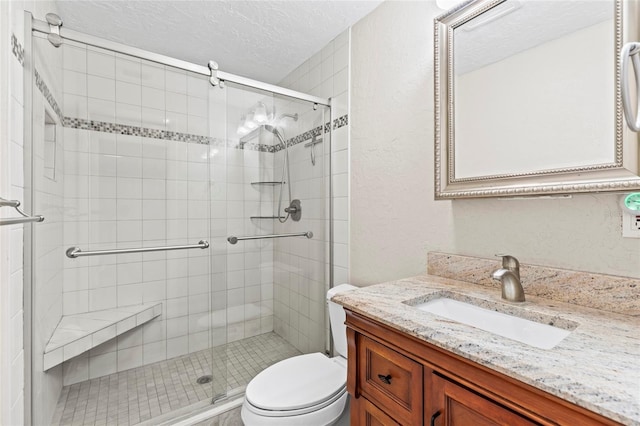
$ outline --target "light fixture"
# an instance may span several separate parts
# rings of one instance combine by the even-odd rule
[[[241,116],[240,123],[237,130],[237,134],[240,136],[244,136],[261,126],[269,124],[275,115],[275,109],[270,116],[267,106],[262,102],[257,102],[247,113]]]
[[[244,125],[247,129],[252,130],[258,127],[258,125],[254,120],[254,114],[250,111],[246,116],[245,118]]]
[[[261,125],[267,123],[269,119],[267,111],[267,109],[264,103],[260,102],[258,102],[254,111],[253,116],[253,121],[259,125]]]
[[[243,136],[249,133],[250,129],[245,125],[247,120],[245,115],[243,115],[240,120],[240,123],[237,129],[237,133],[239,136]]]

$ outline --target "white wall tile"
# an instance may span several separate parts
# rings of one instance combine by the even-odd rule
[[[77,313],[82,313],[88,311],[89,300],[89,296],[88,291],[75,291],[71,292],[63,293],[63,311],[64,315],[71,315]]]
[[[63,85],[64,89],[64,93],[76,95],[86,97],[88,93],[87,90],[87,78],[86,73],[82,72],[78,72],[69,70],[65,70],[63,75],[64,75]]]
[[[127,332],[118,336],[117,339],[117,348],[118,350],[136,347],[142,346],[143,342],[143,328],[139,327],[138,328],[134,328]],[[135,325],[136,321],[134,317],[130,319],[128,321]]]
[[[171,358],[183,355],[189,353],[189,336],[181,336],[180,337],[172,338],[167,340],[167,358]]]
[[[115,102],[107,100],[101,99],[92,98],[88,98],[87,103],[88,107],[88,111],[87,118],[90,120],[107,122],[111,123],[115,122]]]
[[[119,196],[120,196],[120,190],[126,191],[124,184],[133,183],[135,182],[122,180],[121,178],[142,178],[142,158],[130,157],[123,156],[117,158],[118,184],[122,183],[123,186],[118,185]]]
[[[94,98],[99,99],[110,101],[116,101],[116,89],[115,80],[108,78],[101,77],[93,75],[89,75],[87,78],[87,93],[90,98]]]
[[[89,358],[85,355],[73,359],[64,363],[63,368],[64,385],[68,385],[72,384],[89,379]]]
[[[187,97],[185,94],[170,92],[166,92],[165,96],[166,102],[166,110],[183,114],[188,114]]]
[[[136,136],[124,135],[116,135],[117,147],[117,154],[121,156],[127,156],[140,157],[142,153],[141,137]]]
[[[188,315],[188,297],[180,297],[173,299],[168,299],[166,306],[166,314],[168,319],[186,316]]]
[[[167,68],[165,74],[165,87],[167,92],[171,92],[183,94],[187,94],[187,82],[186,73],[175,69],[171,69]]]
[[[111,309],[116,307],[116,286],[111,286],[113,287],[108,287],[90,290],[89,293],[89,311],[94,311],[98,310]]]
[[[86,96],[81,96],[68,94],[64,93],[63,100],[65,107],[65,112],[69,117],[73,117],[83,119],[88,119],[88,101]]]
[[[158,301],[164,301],[167,297],[166,285],[166,281],[163,280],[159,281],[143,282],[143,302],[146,303]]]
[[[141,83],[141,67],[140,60],[126,59],[121,57],[117,57],[115,64],[115,77],[117,80],[136,84],[138,88]]]
[[[63,55],[63,69],[70,70],[80,72],[86,75],[87,69],[87,52],[86,48],[82,48],[74,46],[72,46],[67,43],[62,45]]]
[[[117,352],[110,352],[95,356],[89,358],[89,379],[92,379],[115,373],[117,370]]]
[[[167,130],[183,133],[188,133],[188,116],[189,115],[170,111],[166,111],[166,124]]]
[[[165,111],[163,110],[152,108],[142,107],[142,126],[157,129],[165,129]]]
[[[149,343],[161,342],[164,347],[166,336],[166,321],[157,318],[150,322],[145,324],[143,328],[143,342],[145,345]]]
[[[162,89],[164,92],[165,84],[165,75],[164,67],[147,61],[142,61],[141,66],[141,82],[143,86],[156,88],[157,89]]]
[[[146,365],[156,362],[161,361],[166,359],[166,343],[163,341],[159,342],[156,342],[143,345],[143,364]]]
[[[148,87],[142,86],[141,91],[141,106],[157,109],[165,109],[165,94],[164,90]]]
[[[189,335],[189,352],[194,352],[206,349],[209,345],[209,331],[202,331],[200,332]]]
[[[117,80],[115,87],[115,100],[120,103],[122,103],[140,106],[142,97],[141,90],[141,86],[138,84]]]
[[[112,54],[107,54],[106,51],[98,52],[93,47],[87,51],[87,73],[94,76],[99,76],[114,79],[115,77],[115,56]]]
[[[210,85],[208,79],[201,76],[195,76],[191,74],[187,76],[187,95],[192,96],[203,98],[207,100],[209,92],[209,87]]]
[[[117,360],[118,370],[121,371],[137,367],[143,365],[143,346],[135,346],[127,349],[118,350],[117,355]]]

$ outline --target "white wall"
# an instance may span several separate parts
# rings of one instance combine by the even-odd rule
[[[352,284],[365,285],[425,273],[426,252],[434,250],[487,257],[499,252],[513,254],[523,262],[594,272],[640,277],[640,240],[621,238],[620,196],[612,194],[590,194],[561,199],[433,201],[433,18],[442,12],[431,2],[385,2],[352,28],[351,91],[351,188],[350,275]]]

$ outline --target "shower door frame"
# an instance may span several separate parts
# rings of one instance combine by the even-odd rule
[[[207,76],[211,76],[211,72],[208,67],[196,64],[122,44],[68,29],[63,27],[58,31],[63,39],[74,41],[120,53],[164,65]],[[237,84],[286,96],[330,107],[332,99],[314,96],[275,85],[217,70],[216,76],[219,80],[232,82]],[[31,25],[33,31],[45,34],[51,34],[50,25],[46,22],[33,18]]]
[[[51,34],[51,28],[47,22],[34,18],[31,12],[24,10],[24,55],[23,78],[24,107],[23,124],[24,159],[24,188],[29,197],[25,197],[24,204],[27,211],[31,211],[34,203],[32,153],[33,135],[32,131],[33,87],[34,72],[33,61],[33,33]],[[329,139],[328,150],[329,164],[328,168],[329,184],[328,192],[329,216],[329,288],[334,287],[334,249],[333,198],[332,159],[332,136],[335,117],[331,98],[322,98],[275,85],[217,70],[215,77],[221,80],[324,106],[329,107]],[[32,395],[32,371],[33,355],[32,351],[33,303],[32,285],[34,281],[33,264],[33,249],[34,243],[31,225],[23,228],[24,237],[23,318],[24,382],[24,420],[27,425],[32,423],[33,400]],[[63,39],[77,42],[127,55],[206,76],[211,76],[211,71],[207,67],[93,36],[66,28],[59,28],[59,34]],[[333,354],[333,342],[328,335],[329,352]]]
[[[24,206],[29,212],[33,210],[34,195],[32,178],[33,166],[33,155],[32,151],[33,141],[33,119],[32,115],[33,105],[33,85],[34,75],[33,54],[32,13],[24,11],[24,53],[23,76],[23,135],[24,189],[25,193]],[[32,351],[33,303],[32,288],[34,280],[32,255],[34,244],[32,225],[23,227],[23,316],[24,388],[23,392],[24,404],[24,425],[32,425],[32,378],[33,358]]]

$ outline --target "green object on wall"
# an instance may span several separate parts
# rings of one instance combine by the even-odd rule
[[[625,198],[623,203],[626,208],[631,211],[636,213],[640,213],[640,193],[629,193]]]

